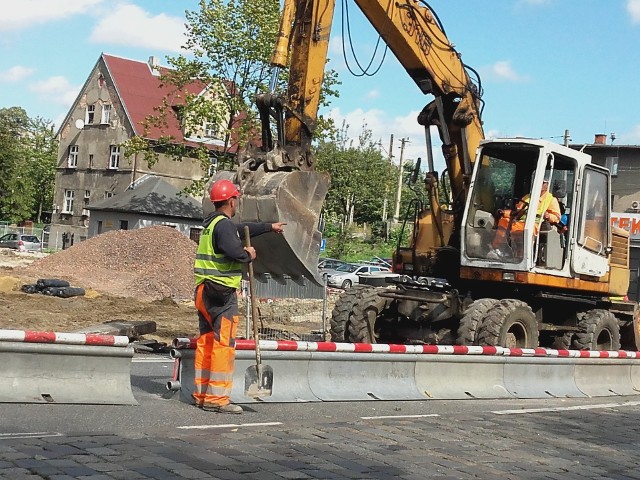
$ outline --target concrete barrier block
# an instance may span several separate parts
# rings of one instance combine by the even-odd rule
[[[543,358],[509,358],[509,361],[505,364],[504,375],[505,388],[515,397],[520,398],[585,397],[584,393],[575,384],[575,363],[567,359],[563,360]]]
[[[423,395],[423,398],[444,399],[497,398],[508,398],[513,397],[504,386],[504,369],[505,357],[498,356],[494,357],[460,356],[431,355],[421,357],[416,364],[415,370],[416,386]]]
[[[83,345],[25,343],[13,342],[0,342],[0,371],[5,387],[0,392],[0,402],[33,403],[94,404],[137,405],[132,392],[130,372],[131,360],[134,354],[133,347],[114,347]]]

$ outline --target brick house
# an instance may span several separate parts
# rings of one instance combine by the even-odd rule
[[[122,193],[142,176],[153,175],[180,189],[210,173],[203,170],[199,161],[185,156],[180,163],[163,154],[151,168],[141,154],[125,158],[121,144],[134,136],[144,137],[152,141],[171,134],[178,143],[195,146],[203,144],[211,150],[222,150],[222,135],[204,125],[194,130],[195,134],[186,137],[176,115],[166,115],[167,127],[163,130],[154,126],[146,132],[142,123],[147,116],[156,114],[154,108],[161,106],[167,94],[172,107],[178,107],[185,100],[179,95],[170,96],[172,89],[160,85],[160,76],[165,67],[159,67],[156,57],[150,57],[148,62],[134,61],[102,53],[57,132],[59,144],[53,208],[49,244],[51,248],[62,248],[87,238],[89,233],[89,205]],[[207,94],[203,84],[193,83],[184,89],[191,94]]]

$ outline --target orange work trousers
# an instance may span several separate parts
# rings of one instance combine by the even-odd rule
[[[222,406],[230,403],[229,397],[232,389],[234,367],[235,363],[235,342],[239,316],[237,305],[236,290],[228,287],[223,287],[207,281],[196,287],[195,304],[198,312],[200,328],[200,335],[197,341],[195,356],[195,387],[193,396],[197,405],[210,404]]]

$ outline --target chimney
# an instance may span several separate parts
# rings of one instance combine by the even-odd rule
[[[594,144],[599,145],[605,145],[607,136],[606,134],[595,134]]]
[[[159,62],[158,57],[154,56],[150,56],[148,60],[148,64],[150,68],[151,72],[154,76],[158,76],[160,75],[159,66]]]

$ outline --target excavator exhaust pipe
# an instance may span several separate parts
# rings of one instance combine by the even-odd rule
[[[257,252],[257,257],[253,263],[254,273],[259,276],[267,273],[276,278],[287,275],[295,281],[302,281],[302,276],[318,285],[324,284],[317,267],[322,235],[318,228],[320,213],[330,182],[328,173],[312,171],[287,171],[267,172],[261,166],[257,171],[218,172],[211,178],[206,187],[203,198],[203,209],[205,217],[214,211],[214,207],[209,198],[209,192],[213,183],[221,179],[227,179],[239,185],[242,195],[233,222],[287,222],[283,234],[268,233],[252,238],[251,242]]]

